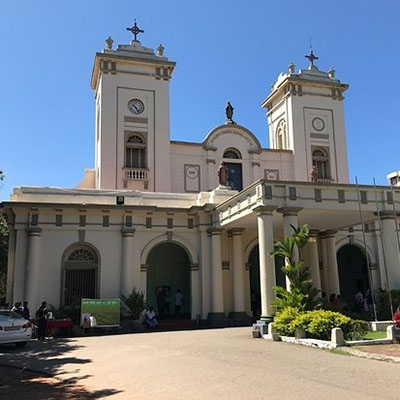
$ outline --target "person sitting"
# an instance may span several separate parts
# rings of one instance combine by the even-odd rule
[[[16,302],[14,306],[12,307],[11,311],[16,312],[18,314],[22,316],[22,309],[21,302]]]
[[[148,310],[147,309],[144,315],[145,317],[145,324],[149,327],[155,327],[158,325],[158,321],[157,321],[155,312],[152,306],[150,306]]]

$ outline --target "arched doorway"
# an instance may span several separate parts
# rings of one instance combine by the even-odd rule
[[[259,247],[260,246],[256,245],[251,252],[249,258],[249,262],[250,266],[249,270],[250,274],[250,283],[251,305],[251,309],[254,317],[258,318],[261,314],[261,303],[260,282],[259,259]],[[281,269],[284,264],[284,259],[279,256],[275,256],[275,270],[276,286],[286,287],[286,282],[284,273]]]
[[[367,260],[363,251],[357,246],[350,244],[346,244],[339,249],[337,253],[337,259],[339,279],[341,298],[348,304],[352,304],[354,301],[354,297],[357,292],[366,293],[369,288],[368,272],[367,265]]]
[[[182,318],[190,318],[191,312],[190,267],[190,260],[186,251],[179,245],[175,243],[166,242],[156,245],[150,252],[147,259],[147,277],[146,300],[148,306],[153,306],[157,313],[166,319],[175,317],[175,294],[179,288],[183,296],[183,303],[180,313]],[[161,302],[157,295],[163,297]]]
[[[62,278],[63,282],[62,300],[61,303],[65,306],[80,306],[81,300],[83,298],[97,298],[99,290],[99,274],[98,270],[99,263],[97,254],[94,249],[87,245],[77,245],[67,249],[64,255],[63,268],[63,274]]]

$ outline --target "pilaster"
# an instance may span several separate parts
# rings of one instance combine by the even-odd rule
[[[134,266],[133,264],[134,238],[135,229],[125,228],[121,230],[122,238],[122,251],[121,274],[121,294],[128,296],[132,291],[135,285],[133,278],[133,272]]]
[[[214,228],[210,228],[206,231],[211,235],[211,291],[212,289],[211,298],[211,303],[210,312],[208,316],[209,325],[222,327],[227,325],[227,319],[224,312],[223,289],[222,257],[221,254],[221,233],[222,229]]]
[[[41,254],[41,240],[42,228],[34,228],[32,227],[27,230],[28,238],[28,247],[26,267],[26,280],[25,299],[29,302],[31,309],[37,309],[41,302],[41,295],[39,282],[44,281],[41,277],[42,271],[40,270]]]

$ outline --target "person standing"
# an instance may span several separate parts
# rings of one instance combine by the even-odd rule
[[[47,302],[43,301],[41,305],[37,311],[36,312],[36,316],[38,324],[38,340],[44,340],[47,326],[48,313],[47,306]]]
[[[27,320],[30,320],[30,311],[28,307],[28,302],[26,301],[23,302],[22,313],[22,317]]]
[[[158,312],[159,318],[160,320],[164,318],[165,304],[165,297],[163,288],[160,288],[157,293],[157,302]]]
[[[177,289],[175,296],[175,317],[178,318],[180,317],[181,308],[183,304],[183,296],[181,293],[180,289]]]

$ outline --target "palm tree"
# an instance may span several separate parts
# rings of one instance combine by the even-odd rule
[[[301,258],[301,250],[307,243],[309,239],[309,229],[306,224],[298,228],[291,226],[294,232],[282,242],[276,242],[270,256],[279,256],[285,259],[285,265],[281,268],[290,283],[290,291],[285,288],[279,286],[275,286],[276,298],[273,304],[279,311],[286,307],[294,307],[302,311],[312,310],[321,307],[321,302],[318,296],[319,290],[313,286],[311,276],[310,267],[305,265]],[[295,258],[295,248],[298,248],[299,260]]]

